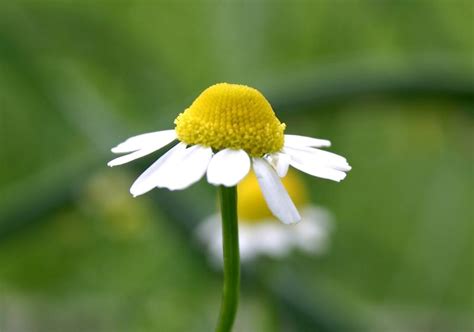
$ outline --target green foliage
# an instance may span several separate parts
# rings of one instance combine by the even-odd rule
[[[263,91],[291,132],[331,139],[334,151],[347,157],[353,169],[341,185],[307,177],[313,201],[332,210],[337,224],[328,254],[319,258],[295,254],[284,261],[262,261],[244,277],[242,300],[236,330],[275,331],[330,330],[359,326],[376,331],[467,331],[474,311],[472,299],[473,170],[473,6],[471,1],[428,1],[394,2],[355,1],[273,2],[175,2],[121,1],[119,5],[106,1],[61,1],[5,2],[0,5],[0,330],[69,331],[207,331],[213,328],[221,289],[221,275],[210,267],[189,231],[216,207],[213,187],[201,184],[187,192],[156,194],[133,200],[127,191],[132,181],[157,155],[124,167],[129,173],[104,168],[112,145],[133,134],[171,128],[173,119],[208,85],[223,81],[250,84]]]

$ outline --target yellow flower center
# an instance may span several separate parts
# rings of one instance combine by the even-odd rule
[[[180,141],[190,145],[197,144],[210,147],[217,151],[227,148],[244,150],[250,155],[256,157],[281,150],[284,142],[284,133],[285,125],[279,121],[265,97],[256,89],[243,85],[221,83],[212,86],[203,91],[199,97],[182,113],[178,115],[174,122],[176,126],[175,130]]]
[[[238,214],[240,222],[256,223],[262,220],[275,219],[268,207],[261,192],[255,173],[251,172],[238,185]],[[304,185],[304,184],[296,174],[290,170],[286,176],[282,180],[283,184],[291,197],[296,207],[301,207],[308,203],[308,194]]]

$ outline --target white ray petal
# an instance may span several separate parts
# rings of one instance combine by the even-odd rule
[[[285,177],[288,171],[290,163],[290,158],[287,154],[277,152],[279,153],[274,153],[269,155],[265,158],[274,168],[277,173],[281,178]]]
[[[107,165],[111,167],[124,164],[152,153],[159,149],[160,147],[151,146],[151,147],[146,148],[130,153],[126,155],[121,156],[110,161]]]
[[[136,197],[145,193],[156,187],[158,182],[162,177],[166,176],[166,169],[170,166],[174,166],[174,160],[179,159],[180,155],[183,154],[186,148],[186,144],[182,143],[179,143],[167,152],[150,166],[147,170],[141,174],[133,184],[130,189],[131,194]]]
[[[237,185],[249,172],[251,164],[249,156],[245,151],[241,150],[224,149],[215,154],[209,164],[207,171],[207,181],[214,185],[223,185],[229,187]]]
[[[285,224],[290,224],[298,222],[301,218],[294,204],[289,196],[280,179],[268,162],[261,158],[253,158],[253,167],[263,195],[268,206],[274,215]]]
[[[114,153],[126,153],[135,151],[147,148],[155,147],[155,150],[157,150],[172,142],[177,137],[175,130],[166,130],[162,131],[147,133],[134,136],[119,144],[115,147],[110,150]]]
[[[199,145],[195,145],[186,149],[182,155],[174,162],[174,164],[167,169],[166,176],[159,179],[157,183],[157,187],[162,187],[167,188],[170,190],[180,190],[188,187],[201,179],[206,172],[208,166],[213,154],[211,147],[206,147]]]
[[[351,166],[350,166],[345,158],[339,155],[326,151],[318,149],[306,147],[292,148],[294,147],[285,147],[282,151],[293,156],[297,159],[301,159],[302,158],[308,161],[312,160],[312,163],[322,165],[341,171],[346,172],[351,170]]]
[[[297,147],[301,146],[302,147],[327,147],[331,146],[331,142],[328,140],[309,137],[297,135],[284,135],[284,145],[286,146]]]
[[[332,180],[338,182],[345,178],[346,173],[331,167],[324,163],[324,160],[321,160],[310,154],[306,153],[302,153],[301,151],[294,149],[284,148],[284,152],[291,156],[290,165],[306,173],[314,176]]]
[[[252,235],[251,239],[256,243],[254,244],[255,250],[254,256],[262,254],[277,258],[281,258],[288,255],[294,245],[292,240],[293,240],[292,234],[296,228],[301,227],[301,223],[294,227],[288,228],[281,224],[274,222],[274,219],[269,221],[264,221],[251,226]]]

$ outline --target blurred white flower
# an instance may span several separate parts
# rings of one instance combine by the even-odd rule
[[[301,212],[302,222],[289,226],[279,223],[269,211],[261,194],[257,189],[258,185],[255,175],[251,174],[239,184],[238,189],[241,199],[238,203],[239,219],[239,241],[241,258],[243,262],[252,260],[260,256],[266,256],[276,258],[282,258],[295,249],[312,254],[322,254],[327,250],[329,243],[329,237],[333,226],[331,214],[326,209],[307,203],[307,195],[303,184],[294,173],[290,172],[283,180],[284,186],[293,197],[297,206]],[[199,240],[206,248],[213,264],[218,265],[222,264],[222,236],[220,214],[216,213],[205,220],[196,228],[196,235]]]

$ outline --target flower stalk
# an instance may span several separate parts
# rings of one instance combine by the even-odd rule
[[[237,193],[236,186],[229,187],[219,186],[219,197],[221,209],[222,221],[223,255],[224,281],[220,313],[216,329],[216,332],[227,332],[231,331],[235,318],[238,306],[240,282],[240,265],[239,242],[238,230],[237,209]]]

